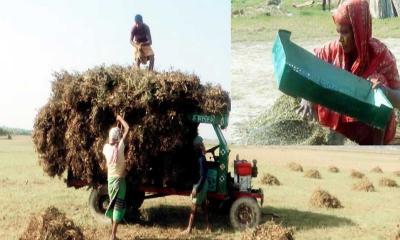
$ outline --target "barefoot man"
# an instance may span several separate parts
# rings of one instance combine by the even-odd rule
[[[106,159],[107,163],[108,187],[108,191],[110,199],[110,203],[105,214],[110,218],[112,223],[112,227],[111,240],[115,240],[116,236],[117,228],[119,223],[123,219],[125,212],[125,206],[126,184],[125,180],[126,170],[126,164],[125,160],[124,151],[125,146],[124,142],[128,133],[129,127],[126,121],[122,117],[118,115],[116,119],[117,121],[117,125],[121,123],[123,130],[123,134],[121,134],[120,128],[116,127],[111,128],[109,132],[109,143],[105,144],[103,149],[103,153]]]
[[[192,233],[191,232],[198,207],[202,207],[204,213],[207,229],[207,231],[210,231],[210,228],[208,220],[208,211],[207,192],[208,188],[206,163],[205,152],[206,152],[205,147],[203,143],[203,139],[198,135],[193,142],[194,146],[198,159],[200,171],[200,178],[197,184],[193,188],[191,195],[192,199],[192,204],[190,216],[188,226],[186,230],[181,233],[186,234]]]
[[[150,61],[148,69],[150,71],[152,71],[154,66],[154,53],[151,47],[152,43],[152,40],[150,31],[149,26],[143,23],[143,19],[141,15],[135,15],[135,24],[131,31],[130,43],[135,49],[135,57],[136,67],[140,69],[140,64],[145,64]]]

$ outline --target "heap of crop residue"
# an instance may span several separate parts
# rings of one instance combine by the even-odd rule
[[[266,173],[266,175],[265,173],[261,179],[261,183],[267,185],[274,185],[278,186],[281,185],[280,181],[274,176],[268,173]]]
[[[382,169],[378,166],[377,166],[373,168],[372,167],[371,172],[376,173],[383,173]]]
[[[290,170],[293,171],[303,172],[303,168],[300,164],[293,162],[291,162],[287,165]]]
[[[290,145],[294,144],[315,145],[321,145],[348,144],[352,143],[348,140],[344,140],[344,143],[338,141],[336,135],[330,133],[329,129],[321,126],[318,122],[303,120],[296,110],[299,106],[301,100],[285,95],[284,95],[277,99],[272,108],[267,111],[248,123],[244,124],[245,127],[238,130],[237,134],[240,143],[245,144],[276,145]]]
[[[389,187],[398,187],[398,185],[396,181],[392,179],[384,177],[379,180],[379,184],[380,186]]]
[[[351,170],[350,176],[353,178],[362,178],[366,175],[365,174],[356,170]]]
[[[329,166],[328,171],[334,173],[338,173],[340,171],[338,167],[334,166]]]
[[[263,224],[259,225],[253,229],[248,229],[242,236],[242,240],[293,240],[294,230],[293,228],[287,228],[281,225],[276,223],[273,221],[268,221]]]
[[[320,179],[321,179],[321,175],[319,171],[315,169],[311,169],[306,171],[304,176],[309,178]]]
[[[356,191],[373,192],[375,192],[375,188],[372,182],[370,182],[367,178],[363,178],[363,179],[354,184],[352,189]]]
[[[394,171],[393,174],[398,177],[400,177],[400,171]]]
[[[394,236],[394,238],[392,239],[396,240],[400,240],[400,223],[398,226],[397,224],[396,230]]]
[[[321,207],[332,208],[341,208],[343,207],[340,202],[337,198],[326,191],[318,189],[313,192],[313,193],[310,200],[311,205],[313,206],[323,208]]]
[[[196,113],[221,115],[230,113],[230,96],[218,86],[201,85],[198,76],[185,74],[178,71],[168,72],[151,72],[131,69],[130,67],[112,66],[110,67],[97,67],[82,73],[73,73],[63,72],[55,74],[55,79],[52,85],[52,95],[47,104],[39,111],[34,125],[33,140],[39,156],[39,160],[45,172],[51,176],[61,175],[64,171],[68,170],[68,183],[71,179],[84,181],[91,185],[104,182],[105,174],[101,167],[104,162],[102,151],[103,146],[107,141],[109,129],[114,126],[117,114],[122,114],[130,126],[130,131],[126,140],[126,156],[128,176],[140,174],[143,182],[158,185],[168,185],[172,186],[181,183],[191,186],[198,164],[193,152],[192,142],[197,134],[198,123],[191,122],[190,115]]]
[[[20,239],[21,240],[83,240],[84,238],[81,229],[73,223],[73,221],[67,218],[64,213],[60,212],[57,208],[53,207],[48,207],[44,212],[37,216],[33,216],[30,221],[28,227],[22,235]]]

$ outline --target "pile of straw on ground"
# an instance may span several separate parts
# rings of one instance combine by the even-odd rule
[[[326,191],[319,189],[318,189],[313,192],[313,193],[310,200],[311,205],[316,207],[323,208],[321,207],[330,208],[340,208],[344,207],[341,204],[341,203],[337,198]]]
[[[371,172],[376,173],[383,173],[383,170],[378,166],[377,166],[373,168],[372,167]]]
[[[356,170],[351,170],[350,176],[353,178],[360,178],[360,179],[364,177],[366,175],[364,174],[363,173]]]
[[[292,228],[287,228],[281,225],[276,223],[273,221],[268,221],[260,225],[253,229],[248,229],[242,236],[242,240],[293,240],[294,238],[294,229]]]
[[[230,113],[230,96],[218,86],[202,85],[197,76],[185,74],[178,71],[168,72],[151,72],[131,69],[130,67],[112,66],[108,67],[97,67],[82,73],[73,73],[63,72],[55,74],[55,79],[52,85],[52,94],[47,104],[41,108],[36,118],[33,133],[33,139],[39,158],[40,163],[47,174],[51,176],[60,176],[68,169],[68,179],[77,179],[85,181],[91,185],[104,182],[106,176],[101,166],[105,164],[102,149],[107,140],[109,129],[114,126],[117,113],[123,115],[130,126],[130,130],[126,142],[126,155],[128,175],[133,175],[140,171],[143,181],[160,184],[170,184],[186,182],[191,185],[191,179],[196,177],[197,161],[193,155],[192,141],[197,134],[198,124],[191,121],[188,116],[194,113],[224,115]]]
[[[261,179],[261,183],[267,185],[274,185],[278,186],[281,185],[280,181],[274,176],[268,173],[266,173],[266,175],[265,173]]]
[[[334,173],[338,173],[340,171],[338,167],[334,166],[329,166],[328,171]]]
[[[392,179],[385,177],[384,177],[379,180],[379,184],[380,186],[389,187],[398,187],[398,185],[396,181]]]
[[[60,212],[57,208],[51,206],[47,208],[44,212],[36,216],[32,216],[27,229],[25,231],[20,238],[20,240],[81,240],[85,239],[80,228],[74,224],[74,222],[66,217],[64,213]]]
[[[303,168],[300,164],[293,162],[291,162],[288,164],[288,168],[292,171],[303,172]]]
[[[358,181],[357,183],[353,184],[353,188],[352,189],[356,191],[374,192],[375,192],[375,188],[372,182],[370,182],[367,178],[363,178],[363,179]]]
[[[314,169],[311,169],[306,171],[304,176],[309,178],[320,179],[322,178],[320,172],[318,170]]]
[[[392,239],[396,240],[400,240],[400,224],[398,224],[396,228],[396,233],[395,231],[394,238]]]

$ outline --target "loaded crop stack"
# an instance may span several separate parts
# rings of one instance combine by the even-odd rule
[[[191,121],[188,116],[193,113],[210,114],[229,114],[230,108],[230,96],[218,86],[201,85],[198,76],[185,74],[177,71],[171,72],[150,72],[132,69],[128,67],[112,66],[110,67],[98,67],[85,72],[72,74],[67,72],[56,73],[52,88],[52,94],[47,104],[39,110],[34,126],[33,139],[39,158],[40,163],[47,174],[51,176],[61,176],[67,169],[68,173],[68,181],[75,180],[80,180],[92,185],[104,183],[106,174],[104,170],[105,162],[102,152],[103,145],[107,142],[108,130],[115,125],[116,114],[122,114],[130,126],[130,130],[126,143],[126,155],[128,176],[139,175],[142,182],[151,184],[168,185],[191,184],[197,172],[197,164],[192,147],[192,141],[197,134],[198,124]]]

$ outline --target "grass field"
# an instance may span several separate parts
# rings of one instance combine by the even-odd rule
[[[394,176],[391,172],[400,169],[399,151],[391,149],[387,150],[369,149],[334,148],[290,147],[248,147],[232,146],[231,161],[238,152],[242,158],[259,160],[259,178],[266,172],[273,174],[281,181],[282,186],[261,186],[259,180],[254,180],[255,187],[262,187],[265,195],[265,204],[262,210],[264,214],[263,221],[270,219],[271,212],[279,216],[276,220],[287,226],[296,227],[295,239],[391,239],[394,233],[396,224],[400,224],[400,188],[386,188],[378,186],[378,181],[381,176],[391,177],[400,183],[400,178]],[[78,190],[66,188],[65,184],[58,178],[52,179],[45,175],[37,162],[30,137],[15,137],[12,141],[0,139],[0,206],[3,211],[0,214],[0,239],[17,239],[25,229],[31,215],[41,211],[52,204],[63,211],[80,226],[84,229],[84,233],[91,239],[107,239],[109,227],[101,225],[93,220],[87,207],[88,190],[82,189]],[[186,226],[189,209],[189,199],[182,197],[167,197],[150,200],[146,200],[142,207],[140,223],[121,226],[119,233],[120,239],[139,239],[174,238]],[[229,228],[227,216],[211,213],[210,218],[213,228],[212,233],[205,233],[201,214],[192,239],[240,239],[241,234]],[[344,208],[336,210],[317,209],[309,205],[309,199],[313,190],[319,187],[325,189],[342,201]],[[348,176],[352,168],[363,171],[376,187],[378,192],[367,193],[351,191],[351,187],[355,181]],[[286,165],[290,161],[300,162],[305,169],[316,168],[321,172],[322,179],[311,179],[303,177],[303,173],[290,172]],[[341,169],[340,173],[335,174],[327,171],[329,165],[335,165]],[[384,170],[383,174],[372,173],[368,171],[378,165]]]
[[[337,37],[337,35],[330,11],[322,11],[321,5],[315,4],[311,7],[306,7],[299,9],[293,8],[291,4],[305,2],[305,0],[286,0],[281,3],[280,9],[287,15],[268,16],[264,13],[261,13],[232,17],[231,25],[232,31],[232,42],[249,41],[272,41],[274,38],[278,29],[285,29],[292,32],[294,40],[311,40],[317,38],[331,39]],[[392,18],[388,19],[373,19],[373,36],[380,38],[400,38],[400,18]],[[232,0],[232,12],[242,9],[246,12],[246,9],[255,9],[260,8],[266,5],[266,0]],[[332,3],[332,8],[335,6]]]

